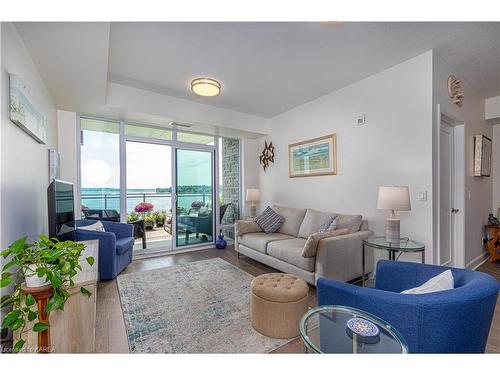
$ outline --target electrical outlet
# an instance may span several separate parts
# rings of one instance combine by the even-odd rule
[[[366,124],[366,119],[364,114],[362,114],[357,116],[356,125],[358,126],[362,126]]]

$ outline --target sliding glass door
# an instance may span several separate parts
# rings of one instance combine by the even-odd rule
[[[172,250],[172,173],[171,162],[172,146],[147,142],[126,141],[126,192],[127,222],[134,225],[137,233],[133,252],[137,255],[161,251]]]
[[[175,220],[176,230],[176,246],[181,247],[191,245],[213,242],[214,238],[214,213],[217,206],[214,201],[214,150],[176,148],[175,154],[175,186],[176,216]]]
[[[98,220],[109,220],[127,222],[134,225],[134,255],[145,255],[181,250],[199,245],[211,245],[220,229],[229,241],[234,237],[234,221],[239,218],[241,201],[240,168],[240,140],[158,126],[134,124],[118,121],[81,117],[79,122],[80,156],[80,188],[82,217]]]

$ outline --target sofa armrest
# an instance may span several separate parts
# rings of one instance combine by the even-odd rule
[[[362,272],[362,244],[363,240],[373,235],[373,232],[369,230],[364,230],[349,234],[326,238],[321,240],[318,245],[316,257],[316,280],[321,277],[345,281],[350,281],[361,276]],[[366,251],[365,256],[365,273],[373,272],[373,251]]]
[[[261,228],[255,221],[251,220],[237,220],[235,223],[235,237],[238,237],[248,233],[262,232]]]

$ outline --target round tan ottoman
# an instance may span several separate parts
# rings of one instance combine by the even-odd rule
[[[299,321],[303,314],[307,311],[308,301],[308,286],[306,282],[296,276],[290,274],[276,273],[269,273],[254,278],[251,283],[250,314],[253,328],[264,335],[276,338],[292,338],[298,336],[299,332]]]

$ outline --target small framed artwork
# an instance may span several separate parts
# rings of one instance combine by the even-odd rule
[[[32,98],[28,89],[19,76],[13,74],[9,74],[9,110],[10,120],[41,144],[45,144],[47,136],[46,132],[47,122],[46,118],[42,112],[38,110]]]
[[[474,176],[482,177],[481,176],[487,177],[491,176],[491,168],[492,146],[492,140],[484,135],[474,135]]]
[[[329,135],[309,140],[289,145],[289,178],[331,175],[337,175],[336,156],[336,134]]]

